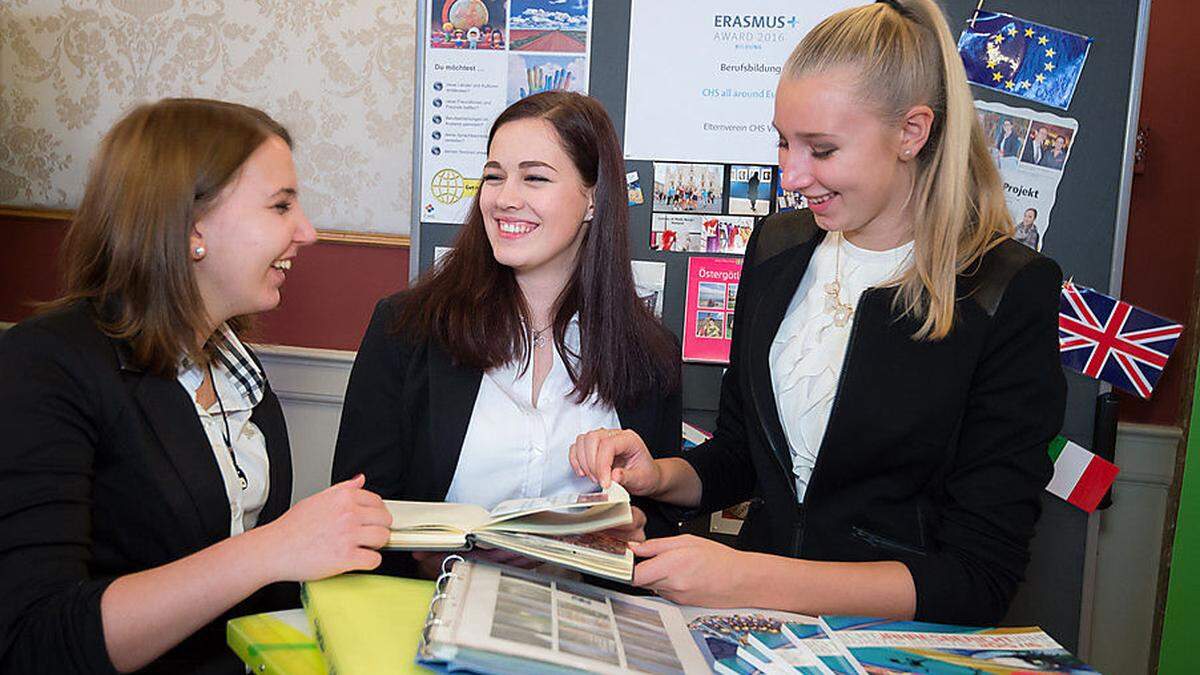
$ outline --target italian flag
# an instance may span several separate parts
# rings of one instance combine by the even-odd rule
[[[1054,463],[1054,475],[1045,490],[1088,512],[1093,512],[1119,473],[1119,467],[1095,455],[1077,444],[1059,435],[1049,445],[1049,454]]]

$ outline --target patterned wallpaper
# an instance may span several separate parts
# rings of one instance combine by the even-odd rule
[[[73,208],[81,197],[89,160],[102,134],[133,104],[168,96],[195,96],[226,99],[260,107],[284,123],[295,137],[302,205],[319,229],[409,234],[412,162],[412,117],[416,0],[0,0],[0,204],[24,207]]]

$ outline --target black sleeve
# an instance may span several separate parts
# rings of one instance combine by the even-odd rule
[[[1029,560],[1029,546],[1040,511],[1041,495],[1053,472],[1047,446],[1061,429],[1065,408],[1066,387],[1058,349],[1057,325],[1061,272],[1053,261],[1039,256],[1018,272],[1010,282],[991,322],[991,332],[974,375],[962,423],[957,453],[944,481],[942,516],[933,553],[901,560],[912,574],[917,594],[916,619],[968,625],[996,625],[1005,613]]]
[[[104,426],[93,406],[100,396],[84,384],[82,359],[55,334],[18,324],[0,340],[0,438],[4,438],[0,462],[0,673],[115,673],[105,647],[99,601],[111,580],[90,577],[93,462]]]
[[[390,299],[386,297],[377,304],[356,356],[347,387],[333,460],[331,478],[333,483],[346,480],[361,472],[366,476],[365,488],[387,499],[399,498],[404,494],[403,485],[410,453],[410,442],[404,421],[408,412],[403,395],[407,352],[399,338],[391,333],[394,316]]]
[[[366,474],[365,489],[375,492],[385,499],[403,499],[407,493],[404,486],[412,450],[411,430],[405,427],[410,405],[404,397],[406,374],[412,347],[392,332],[394,321],[393,299],[389,297],[378,301],[356,356],[347,387],[331,471],[331,481],[335,483],[349,479],[359,473]],[[402,576],[416,576],[416,565],[410,553],[401,551],[381,551],[384,560],[374,572]]]
[[[734,336],[731,343],[729,367],[723,373],[716,423],[712,438],[682,455],[698,474],[702,484],[701,504],[696,509],[676,510],[675,514],[682,521],[690,520],[698,516],[739,504],[753,497],[756,489],[757,478],[753,462],[748,451],[747,424],[757,424],[757,417],[752,414],[748,420],[740,382],[742,344],[748,337],[750,309],[755,300],[756,282],[753,263],[749,261],[743,269],[739,282],[737,302],[738,310],[734,315]],[[754,262],[757,246],[765,224],[755,229],[747,245],[745,260]]]
[[[679,457],[681,450],[682,408],[682,396],[681,387],[677,387],[674,392],[666,396],[660,403],[660,413],[651,437],[643,439],[654,458]],[[674,509],[648,498],[633,496],[630,502],[639,507],[647,517],[645,533],[648,538],[666,537],[678,534],[678,521]]]

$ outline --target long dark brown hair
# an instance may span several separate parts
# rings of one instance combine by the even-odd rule
[[[261,110],[233,103],[201,99],[166,99],[137,107],[116,123],[103,139],[91,167],[85,193],[62,246],[63,296],[43,306],[47,310],[86,300],[98,306],[101,329],[110,336],[129,341],[136,364],[155,374],[173,377],[183,354],[200,364],[208,358],[196,338],[211,327],[194,275],[189,238],[196,222],[212,208],[249,156],[273,134],[293,146],[287,130]],[[228,321],[235,332],[247,326],[245,316]]]
[[[679,359],[674,339],[635,293],[629,255],[627,190],[619,140],[607,113],[595,99],[575,93],[547,92],[530,96],[511,105],[496,119],[489,132],[488,149],[499,127],[519,119],[543,119],[552,126],[587,187],[594,187],[594,212],[584,234],[573,273],[555,303],[553,325],[554,346],[569,370],[578,402],[594,394],[608,405],[631,405],[654,392],[672,393],[679,385]],[[454,242],[454,249],[400,297],[395,331],[411,331],[441,344],[459,364],[485,370],[520,360],[527,365],[532,352],[529,333],[530,311],[511,269],[495,260],[486,232],[477,194],[467,219]],[[580,354],[571,354],[563,341],[570,320],[578,311],[580,328]]]

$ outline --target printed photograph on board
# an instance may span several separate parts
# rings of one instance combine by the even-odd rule
[[[730,169],[729,196],[729,214],[766,216],[770,213],[770,200],[774,167],[767,166],[733,165]]]
[[[650,249],[658,251],[723,253],[743,254],[754,228],[754,219],[750,216],[705,216],[701,215],[657,213],[653,215],[650,237]]]
[[[653,207],[654,211],[713,213],[721,213],[723,206],[724,166],[719,164],[703,164],[654,162],[654,194]]]
[[[518,53],[510,51],[507,99],[508,105],[536,93],[555,90],[587,93],[587,56]]]
[[[1058,171],[1064,170],[1066,164],[1073,139],[1074,131],[1068,127],[1038,122],[1034,122],[1030,130],[1026,150],[1021,156],[1021,163],[1043,167]]]
[[[470,49],[501,50],[505,48],[506,17],[505,0],[431,0],[430,11],[430,46],[439,49]]]
[[[511,0],[509,24],[509,50],[560,53],[585,53],[587,48],[590,0]]]

